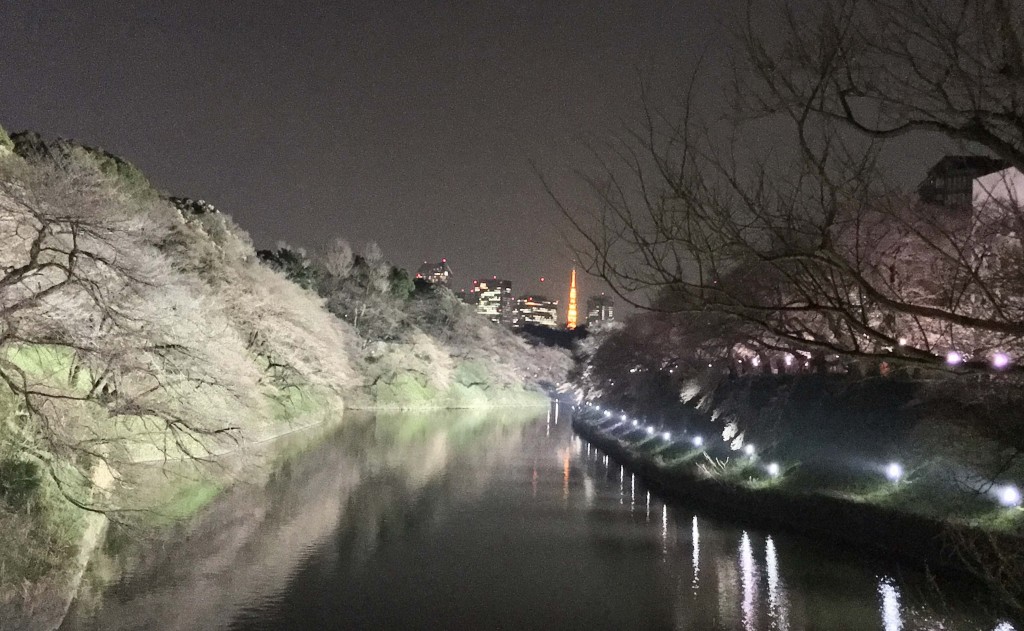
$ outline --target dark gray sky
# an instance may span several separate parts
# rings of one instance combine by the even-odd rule
[[[413,269],[425,259],[448,258],[462,287],[475,277],[498,275],[512,279],[516,293],[542,291],[565,300],[571,262],[558,234],[559,218],[530,167],[531,159],[571,192],[565,173],[585,160],[584,143],[614,132],[636,113],[639,67],[659,85],[681,86],[698,56],[708,77],[723,75],[728,3],[715,0],[588,0],[445,2],[262,0],[258,2],[195,0],[104,1],[4,0],[0,5],[0,123],[10,131],[29,129],[95,144],[135,162],[163,191],[209,200],[236,219],[262,248],[281,240],[315,249],[338,235],[357,244],[375,239],[393,262]],[[581,279],[583,297],[598,288]],[[558,283],[541,290],[541,276]]]

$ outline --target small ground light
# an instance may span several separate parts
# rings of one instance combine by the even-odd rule
[[[663,439],[666,440],[670,440],[671,436],[670,432],[664,432],[662,435]]]
[[[992,363],[993,367],[997,369],[1001,369],[1005,368],[1009,365],[1010,361],[1009,356],[1004,353],[998,352],[993,355],[992,359]]]
[[[1013,485],[1007,485],[1000,488],[997,492],[998,499],[1001,505],[1008,507],[1020,506],[1022,498],[1020,491]]]
[[[654,429],[650,427],[648,427],[647,430],[647,434],[649,435],[653,435],[654,433]]]
[[[893,462],[886,467],[886,477],[893,483],[899,482],[902,478],[904,474],[903,468],[900,464]]]
[[[605,417],[611,418],[612,414],[611,412],[606,410],[604,413]]]
[[[632,422],[633,427],[634,426],[638,426],[638,420],[634,419]]]
[[[623,421],[627,420],[627,416],[626,414],[622,414],[621,416],[621,420]]]
[[[773,462],[767,466],[767,471],[771,477],[777,477],[780,472],[780,468],[778,464]]]
[[[955,351],[949,351],[946,356],[946,363],[949,365],[956,365],[962,362],[962,358],[961,354]]]
[[[755,452],[755,448],[752,444],[748,444],[743,447],[743,449],[744,453],[749,456],[753,456]]]
[[[594,407],[597,411],[601,411],[601,407],[596,405]]]
[[[694,436],[692,440],[693,445],[699,447],[703,445],[703,439],[702,437],[698,435],[699,436]]]

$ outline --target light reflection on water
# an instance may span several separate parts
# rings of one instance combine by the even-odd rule
[[[903,627],[899,590],[892,580],[887,577],[879,578],[879,584],[878,589],[881,600],[881,614],[884,627],[884,631],[902,631]]]
[[[823,545],[824,559],[800,550],[801,540],[778,544],[779,534],[762,534],[708,521],[682,508],[676,509],[653,497],[638,479],[630,485],[629,494],[643,493],[646,499],[646,522],[650,522],[651,503],[661,512],[658,535],[661,559],[671,564],[677,561],[673,541],[686,541],[690,561],[683,572],[676,562],[668,571],[679,575],[686,592],[678,594],[678,605],[674,607],[675,629],[741,629],[745,631],[797,631],[811,629],[878,629],[882,631],[1017,631],[1018,627],[990,613],[985,606],[974,612],[956,610],[959,604],[946,601],[947,594],[930,593],[929,579],[909,569],[900,569],[900,579],[870,569],[879,562],[867,557],[860,566],[852,553],[836,550],[834,559]],[[581,452],[584,469],[600,476],[600,467],[621,467],[593,446],[593,458],[586,457],[592,450]],[[834,585],[814,571],[808,572],[804,563],[836,564]],[[903,581],[911,581],[913,598],[904,597]],[[861,602],[853,594],[839,592],[844,586],[860,593]],[[874,609],[871,619],[863,619],[865,609]]]
[[[756,569],[749,535],[745,530],[741,536],[739,550],[739,558],[742,580],[742,604],[744,628],[748,631],[752,631],[755,627],[755,603],[756,593],[755,588]]]
[[[325,444],[296,463],[293,474],[214,505],[199,531],[217,539],[187,539],[153,552],[146,568],[123,578],[97,613],[69,621],[67,629],[210,629],[226,631],[326,628],[379,629],[676,629],[680,631],[930,630],[1017,631],[1012,625],[955,599],[946,602],[930,592],[924,576],[877,560],[827,548],[784,533],[744,529],[685,507],[663,503],[633,474],[572,432],[556,407],[527,424],[494,426],[453,413],[445,423],[424,423],[422,434],[413,436],[399,420]]]
[[[698,519],[694,514],[692,521],[691,537],[692,557],[692,571],[693,575],[692,582],[692,586],[693,594],[696,595],[699,588],[700,562],[700,541]]]
[[[766,558],[765,565],[768,578],[768,593],[769,615],[774,624],[774,628],[780,631],[789,631],[789,616],[788,605],[785,599],[784,587],[779,576],[778,559],[774,541],[770,535],[766,537]]]

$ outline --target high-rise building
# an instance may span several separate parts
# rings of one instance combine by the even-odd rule
[[[517,299],[515,315],[513,325],[519,327],[530,324],[554,328],[558,326],[558,301],[549,299],[543,296],[534,295],[530,296],[522,296]]]
[[[433,284],[448,286],[451,280],[452,272],[444,257],[439,263],[429,263],[425,261],[418,269],[415,278],[427,281]]]
[[[567,313],[566,328],[572,330],[576,328],[578,319],[577,305],[576,271],[573,267],[571,274],[571,280]]]
[[[490,279],[481,279],[473,281],[472,293],[475,298],[476,312],[485,316],[496,323],[505,324],[512,324],[515,307],[515,300],[511,293],[511,281],[499,279],[495,276]]]
[[[586,321],[589,326],[600,322],[609,321],[614,319],[614,302],[612,298],[604,294],[590,297],[587,301],[587,316]]]

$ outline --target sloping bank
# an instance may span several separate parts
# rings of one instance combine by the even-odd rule
[[[340,240],[313,260],[287,248],[258,253],[249,235],[227,215],[203,200],[164,196],[131,164],[104,151],[65,140],[49,141],[32,132],[8,136],[0,129],[0,329],[0,601],[0,629],[53,629],[75,589],[90,548],[101,538],[104,515],[154,515],[169,522],[192,515],[231,483],[246,472],[221,465],[227,454],[249,455],[297,428],[339,419],[343,408],[391,409],[484,407],[541,404],[545,399],[535,383],[560,381],[570,361],[564,354],[528,346],[521,338],[481,317],[444,287],[418,286],[370,243],[358,254]],[[176,480],[141,502],[124,498],[126,472],[142,462],[155,462]]]
[[[796,469],[771,469],[775,474],[762,473],[771,463],[747,463],[741,472],[734,471],[719,452],[715,457],[693,443],[694,434],[666,439],[661,427],[651,433],[641,424],[637,426],[617,414],[611,418],[584,406],[573,418],[573,427],[580,436],[641,479],[657,494],[685,503],[695,504],[724,516],[767,528],[781,528],[883,555],[890,555],[927,566],[931,570],[959,576],[968,575],[987,585],[1012,614],[1020,614],[1020,552],[1024,547],[1024,539],[1015,533],[954,519],[942,519],[899,508],[891,503],[876,502],[822,488],[786,484],[784,477]]]

